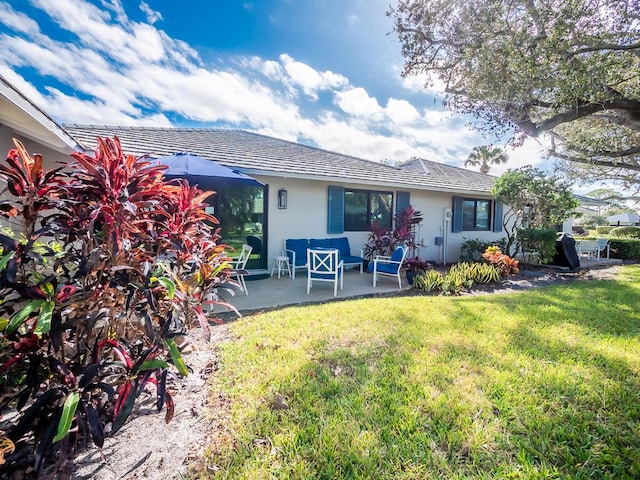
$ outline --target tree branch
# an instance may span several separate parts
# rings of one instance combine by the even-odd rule
[[[580,48],[576,50],[567,53],[567,57],[570,57],[585,53],[593,52],[603,50],[626,51],[640,49],[640,42],[628,45],[608,44],[603,44]]]
[[[560,113],[538,123],[535,123],[531,118],[528,110],[523,112],[514,105],[508,105],[504,108],[508,118],[518,125],[526,133],[532,137],[536,137],[545,132],[551,130],[561,124],[570,122],[607,110],[618,110],[627,111],[635,114],[640,113],[640,101],[638,100],[623,98],[618,98],[598,103],[585,103],[577,106],[573,109]],[[633,130],[640,130],[640,126],[627,123],[622,124]]]
[[[554,151],[549,151],[550,155],[571,162],[583,164],[603,167],[612,169],[619,168],[623,168],[626,170],[632,170],[640,172],[640,164],[627,163],[621,164],[614,164],[613,161],[608,161],[569,155]]]

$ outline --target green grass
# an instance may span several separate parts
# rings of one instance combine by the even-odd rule
[[[219,468],[215,478],[252,479],[276,478],[319,479],[350,478],[400,479],[453,478],[640,478],[640,266],[629,266],[613,281],[578,282],[519,293],[453,298],[431,296],[357,300],[271,312],[234,322],[231,332],[238,338],[222,346],[222,364],[213,381],[213,397],[229,399],[228,437],[218,437],[206,460]],[[270,408],[276,394],[282,394],[290,409],[274,411]]]

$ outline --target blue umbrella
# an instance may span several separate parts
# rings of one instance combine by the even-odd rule
[[[167,177],[179,177],[193,180],[193,183],[239,183],[251,186],[264,186],[259,181],[243,173],[224,166],[214,161],[186,152],[180,152],[169,156],[161,157],[155,159],[161,164],[170,167],[164,172]]]

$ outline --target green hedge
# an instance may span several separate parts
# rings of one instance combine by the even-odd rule
[[[615,227],[607,226],[598,226],[595,228],[598,235],[608,235],[612,229]]]
[[[611,237],[623,238],[636,238],[636,239],[640,238],[640,227],[636,226],[622,226],[613,228],[610,232]]]
[[[609,240],[612,258],[640,260],[640,240],[634,239],[615,239],[611,238]]]

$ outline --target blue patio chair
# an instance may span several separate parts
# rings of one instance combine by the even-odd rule
[[[373,286],[375,287],[378,279],[378,275],[396,277],[399,284],[399,288],[402,288],[401,281],[401,268],[407,254],[408,249],[405,245],[401,245],[396,248],[391,256],[384,256],[376,255],[373,260]]]
[[[323,249],[315,250],[311,248],[307,250],[307,293],[308,295],[313,281],[330,282],[334,282],[334,297],[337,296],[338,281],[340,284],[340,289],[343,290],[343,273],[344,267],[343,262],[339,259],[338,250],[334,249]]]

